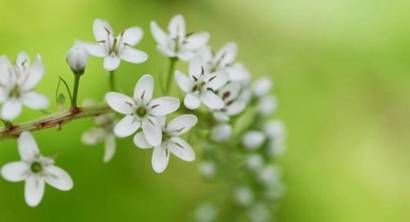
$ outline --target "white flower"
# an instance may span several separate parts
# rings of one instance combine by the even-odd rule
[[[96,127],[91,128],[82,134],[81,140],[84,144],[91,145],[96,145],[100,143],[105,143],[105,149],[104,154],[103,161],[106,162],[110,161],[114,155],[116,151],[116,143],[115,136],[113,130],[117,122],[114,118],[115,114],[106,114],[95,117],[95,123]]]
[[[220,89],[218,90],[218,94],[220,98],[224,101],[224,107],[220,109],[216,110],[213,111],[213,117],[219,121],[223,121],[224,122],[229,121],[230,117],[236,115],[240,113],[245,109],[246,105],[246,103],[238,98],[239,94],[241,90],[241,84],[237,82],[229,82]]]
[[[223,142],[229,140],[232,134],[232,128],[229,124],[225,124],[221,123],[223,124],[219,124],[212,129],[211,134],[211,139],[216,142]]]
[[[246,163],[247,168],[254,171],[257,171],[261,169],[263,165],[264,161],[261,155],[259,154],[252,154],[247,158]]]
[[[199,164],[199,170],[202,176],[209,179],[214,177],[216,172],[216,167],[214,162],[208,161],[204,161]]]
[[[106,94],[105,99],[109,106],[115,111],[125,115],[125,117],[117,123],[114,129],[114,134],[119,137],[126,137],[131,135],[137,131],[141,127],[147,141],[153,146],[158,146],[161,144],[163,135],[161,129],[160,117],[167,115],[175,111],[179,108],[180,103],[178,99],[174,97],[160,97],[152,100],[153,92],[153,78],[150,74],[145,74],[137,81],[132,98],[126,95],[116,92],[110,92]]]
[[[214,222],[218,215],[218,209],[214,204],[210,202],[206,202],[206,203],[201,204],[195,211],[194,217],[196,221],[201,222]]]
[[[272,80],[270,78],[266,77],[262,77],[262,78],[255,80],[252,86],[252,90],[254,95],[258,97],[261,97],[266,95],[271,91],[273,84]]]
[[[140,50],[132,48],[139,43],[143,35],[143,30],[138,27],[134,27],[128,28],[123,31],[115,38],[112,27],[106,21],[99,19],[95,19],[93,26],[93,33],[96,40],[98,44],[84,44],[87,50],[91,55],[104,58],[104,68],[109,71],[113,71],[119,67],[121,59],[122,60],[132,63],[142,63],[146,61],[148,57],[146,53]]]
[[[259,131],[250,131],[246,133],[245,134],[243,137],[243,143],[245,147],[246,148],[250,150],[254,150],[260,147],[265,141],[266,137],[264,133]]]
[[[17,118],[20,114],[24,105],[32,109],[45,109],[48,105],[48,101],[46,97],[34,91],[33,90],[42,78],[44,74],[44,67],[41,62],[41,56],[37,55],[33,64],[31,66],[29,57],[25,52],[21,52],[17,57],[16,64],[14,65],[10,63],[7,57],[3,56],[0,57],[0,103],[4,103],[1,112],[1,118],[9,121]]]
[[[34,139],[29,132],[23,132],[18,139],[18,150],[22,160],[20,161],[9,163],[2,167],[1,172],[2,176],[8,181],[13,182],[25,181],[25,201],[29,206],[34,207],[38,205],[41,201],[43,196],[46,183],[55,188],[63,191],[67,191],[71,190],[73,186],[73,182],[70,176],[62,169],[54,165],[54,160],[50,158],[42,156]]]
[[[197,56],[200,60],[205,69],[209,72],[218,71],[222,70],[226,72],[229,78],[229,80],[237,82],[242,82],[244,83],[250,81],[250,73],[246,67],[243,64],[235,62],[237,54],[238,49],[237,44],[233,42],[229,42],[222,47],[218,52],[214,54],[209,46],[205,46],[199,50]]]
[[[264,116],[267,116],[273,113],[277,108],[277,100],[275,96],[267,95],[260,98],[257,105],[258,112]]]
[[[193,110],[199,108],[201,102],[205,104],[209,109],[221,109],[225,105],[223,100],[215,92],[224,85],[228,80],[226,75],[223,71],[218,71],[210,73],[206,73],[202,66],[200,64],[198,60],[193,60],[189,66],[189,76],[188,76],[177,70],[175,73],[175,79],[178,85],[186,94],[184,101],[184,105],[188,108]]]
[[[161,120],[162,130],[162,143],[154,146],[148,143],[146,136],[142,133],[137,133],[134,138],[134,142],[136,146],[140,148],[145,149],[153,147],[152,162],[152,166],[155,172],[160,173],[164,171],[167,168],[170,156],[170,153],[185,161],[193,161],[195,158],[195,154],[191,146],[183,139],[180,136],[185,133],[193,127],[197,122],[197,116],[190,114],[184,114],[186,115],[181,115],[175,118],[168,123],[165,123],[165,119]]]
[[[87,63],[89,54],[85,48],[81,43],[77,42],[76,42],[68,52],[66,56],[66,60],[70,67],[73,72],[77,75],[81,75],[84,73]]]
[[[157,43],[157,48],[160,53],[167,57],[180,59],[184,61],[188,61],[192,59],[195,55],[197,50],[207,44],[210,35],[206,32],[201,32],[190,34],[186,34],[184,17],[181,15],[177,15],[172,18],[169,24],[168,29],[168,33],[164,32],[157,24],[155,21],[151,21],[150,27],[153,37]]]
[[[245,186],[241,186],[237,188],[236,188],[234,192],[234,197],[236,202],[240,205],[244,206],[248,206],[253,202],[254,198],[253,192],[252,191],[249,187]]]
[[[260,204],[254,204],[250,210],[249,209],[248,215],[251,222],[267,222],[271,221],[271,213],[269,209],[265,204]]]
[[[285,149],[284,143],[285,137],[285,129],[284,124],[280,121],[275,120],[277,121],[272,121],[267,123],[264,128],[265,133],[269,139],[269,149],[268,151],[270,155],[275,156],[279,155],[283,153]]]

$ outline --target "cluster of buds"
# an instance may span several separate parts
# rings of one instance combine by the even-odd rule
[[[34,207],[39,204],[43,196],[46,183],[60,190],[67,191],[73,188],[73,180],[65,171],[55,166],[53,159],[41,155],[34,138],[30,131],[42,129],[53,123],[61,124],[77,118],[93,117],[95,126],[83,133],[81,139],[84,144],[91,145],[105,144],[103,161],[107,163],[113,159],[116,152],[117,140],[132,136],[132,142],[138,149],[152,149],[151,167],[157,173],[163,173],[168,167],[171,154],[184,161],[193,162],[197,156],[193,144],[198,145],[201,154],[200,171],[208,181],[222,180],[231,185],[230,192],[225,199],[231,202],[233,206],[245,208],[244,218],[248,218],[252,221],[267,221],[260,218],[261,211],[266,208],[268,219],[270,215],[270,207],[283,192],[274,160],[283,150],[284,134],[283,124],[277,120],[268,121],[276,111],[276,99],[271,95],[272,81],[266,77],[253,81],[252,75],[245,65],[237,61],[238,45],[231,41],[214,52],[208,44],[210,36],[206,31],[187,34],[185,20],[180,14],[171,19],[166,32],[153,20],[150,27],[152,35],[156,42],[158,51],[169,59],[170,65],[163,84],[161,96],[154,96],[154,77],[150,74],[141,74],[131,95],[117,91],[115,85],[116,72],[122,61],[138,64],[148,60],[148,54],[134,47],[142,40],[143,30],[138,27],[129,27],[116,36],[110,24],[104,20],[96,19],[93,25],[93,33],[97,43],[77,41],[67,53],[66,60],[74,76],[74,83],[72,88],[62,79],[71,100],[71,107],[64,113],[46,118],[37,123],[21,125],[10,122],[17,118],[22,110],[23,105],[33,109],[44,109],[48,104],[47,98],[33,90],[43,76],[45,70],[38,55],[31,66],[26,52],[19,54],[16,63],[12,64],[5,56],[0,57],[0,117],[6,125],[2,132],[6,135],[11,132],[13,136],[18,136],[18,148],[22,161],[6,164],[1,170],[2,177],[11,182],[26,181],[25,194],[27,204]],[[77,101],[80,85],[80,77],[84,76],[88,60],[90,56],[103,58],[103,67],[109,74],[109,87],[102,102],[88,102],[82,107],[78,107]],[[218,204],[208,200],[206,204],[199,208],[196,218],[201,221],[219,221]],[[180,65],[176,71],[178,61],[187,62],[187,70],[183,70]],[[184,94],[183,99],[178,97],[172,86],[178,86],[178,90]],[[61,94],[57,94],[57,101],[64,102],[60,98]]]

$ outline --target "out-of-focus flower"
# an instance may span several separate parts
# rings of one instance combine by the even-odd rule
[[[230,82],[226,84],[223,87],[217,91],[220,98],[224,101],[224,105],[225,106],[220,109],[213,111],[213,117],[219,121],[220,121],[224,122],[229,121],[230,117],[236,115],[240,113],[244,110],[246,106],[245,102],[238,99],[239,94],[241,90],[241,85],[237,82]]]
[[[208,179],[210,179],[214,177],[216,173],[216,167],[214,162],[210,161],[204,161],[199,164],[199,170],[202,176]]]
[[[243,137],[243,145],[249,150],[254,150],[259,148],[264,142],[266,138],[266,137],[263,132],[257,131],[250,131],[246,133],[245,134]]]
[[[281,121],[275,120],[276,121],[271,121],[266,124],[264,128],[265,133],[269,139],[269,149],[268,151],[270,155],[275,156],[280,155],[284,152],[285,148],[284,144],[285,136],[285,132],[284,125]]]
[[[104,69],[111,71],[115,70],[119,67],[121,60],[123,60],[132,63],[142,63],[146,61],[148,57],[146,53],[140,50],[132,48],[139,43],[142,38],[143,34],[142,29],[138,27],[134,27],[128,28],[123,31],[115,38],[113,30],[109,23],[105,21],[100,19],[96,19],[93,24],[93,33],[95,38],[97,42],[96,44],[88,43],[83,43],[84,46],[91,55],[104,58]]]
[[[253,82],[252,89],[254,95],[258,97],[266,96],[271,91],[273,84],[272,80],[270,78],[266,77],[261,77],[263,78],[258,79]]]
[[[268,116],[275,112],[277,108],[277,101],[276,97],[271,95],[267,95],[260,98],[258,102],[257,107],[259,113],[265,116]]]
[[[114,134],[119,137],[126,137],[131,135],[137,131],[141,126],[143,134],[149,144],[156,147],[161,144],[163,136],[161,126],[160,118],[173,112],[179,108],[180,103],[178,99],[174,97],[160,97],[152,100],[153,90],[153,79],[151,75],[145,73],[138,81],[135,87],[133,96],[132,98],[123,94],[115,92],[110,92],[106,94],[105,99],[109,106],[115,111],[126,116],[117,123],[114,129]]]
[[[68,52],[66,56],[66,60],[71,69],[74,74],[78,75],[82,75],[84,72],[88,61],[88,57],[89,55],[87,51],[84,46],[80,43],[76,42]]]
[[[41,61],[40,55],[37,55],[32,65],[30,64],[30,60],[28,56],[24,51],[18,54],[15,65],[11,64],[6,56],[0,56],[0,103],[4,103],[1,109],[1,118],[8,121],[13,120],[19,116],[22,110],[23,105],[24,105],[32,109],[45,109],[48,105],[48,100],[45,96],[33,91],[35,87],[43,77],[45,69]]]
[[[216,142],[223,142],[229,140],[231,136],[232,132],[232,127],[228,124],[219,124],[213,128],[211,132],[211,139]]]
[[[252,191],[249,187],[245,186],[239,186],[234,192],[234,197],[237,204],[244,206],[248,206],[252,203],[254,199],[254,195]]]
[[[95,127],[89,129],[83,133],[81,139],[84,144],[91,145],[96,145],[101,143],[105,143],[105,149],[103,159],[104,162],[109,162],[115,154],[116,150],[116,141],[115,136],[113,130],[117,122],[114,114],[106,114],[95,117]]]
[[[188,76],[177,70],[175,74],[175,78],[176,82],[181,89],[186,93],[184,100],[184,105],[188,108],[193,110],[199,108],[201,102],[205,104],[205,106],[212,110],[217,109],[221,109],[224,105],[224,101],[215,92],[224,85],[228,80],[224,72],[218,71],[210,73],[206,73],[202,66],[200,64],[198,60],[192,60],[189,66],[189,76]]]
[[[253,205],[251,209],[248,211],[248,215],[251,222],[266,222],[270,221],[271,217],[271,213],[269,209],[265,204],[259,203],[254,205]]]
[[[2,177],[11,182],[16,182],[25,181],[25,201],[29,206],[34,207],[40,203],[44,194],[45,184],[46,183],[55,188],[63,191],[67,191],[71,190],[73,186],[73,182],[70,176],[62,169],[54,165],[54,160],[50,158],[42,156],[34,139],[29,132],[23,132],[18,139],[18,150],[22,161],[20,161],[9,163],[3,166],[1,170]]]
[[[188,61],[192,59],[195,55],[197,50],[207,44],[210,35],[206,32],[201,32],[189,34],[186,34],[185,21],[182,15],[175,15],[171,20],[168,27],[168,33],[161,29],[155,21],[152,21],[150,25],[151,31],[153,37],[157,43],[157,48],[160,53],[167,57],[172,58],[176,58],[180,59],[184,61]]]
[[[201,205],[195,210],[194,217],[195,221],[200,222],[212,222],[216,220],[218,213],[217,208],[214,204],[210,202],[206,202]]]
[[[271,165],[264,167],[259,173],[259,174],[258,178],[261,183],[269,185],[270,184],[277,183],[279,180],[280,175],[278,170],[275,166]]]
[[[161,121],[162,129],[162,143],[154,147],[152,157],[152,166],[155,172],[160,173],[164,171],[167,168],[170,156],[170,152],[182,160],[189,161],[193,161],[195,158],[195,154],[191,146],[183,139],[180,136],[185,133],[193,127],[197,122],[197,116],[190,114],[185,114],[177,117],[172,120],[166,125],[165,121]],[[134,138],[134,142],[136,146],[140,148],[145,149],[153,147],[147,140],[144,133],[139,132]]]
[[[253,154],[249,156],[246,161],[246,167],[251,170],[254,171],[259,171],[263,166],[264,162],[263,157],[259,154]]]

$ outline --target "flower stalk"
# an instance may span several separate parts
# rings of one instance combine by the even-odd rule
[[[71,102],[71,106],[72,108],[76,108],[77,106],[78,94],[79,88],[79,84],[81,75],[77,75],[76,73],[74,80],[73,93],[72,101]]]
[[[114,71],[110,71],[109,74],[109,87],[110,91],[114,91],[115,89],[115,75]]]
[[[178,60],[177,58],[173,57],[171,59],[170,57],[170,62],[168,72],[166,84],[165,91],[168,95],[171,89],[172,77],[175,71],[175,67]]]

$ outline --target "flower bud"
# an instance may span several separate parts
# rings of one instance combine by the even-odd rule
[[[83,47],[81,43],[77,42],[76,42],[68,52],[66,58],[66,60],[71,69],[75,75],[81,75],[84,73],[87,63],[88,58],[88,54],[87,50]]]
[[[228,124],[220,124],[218,125],[212,129],[211,135],[211,139],[216,142],[223,142],[229,140],[231,136],[232,132],[232,127]]]
[[[244,136],[242,141],[246,149],[247,148],[249,150],[255,150],[259,148],[265,141],[266,137],[265,136],[262,132],[256,131],[248,131]]]

